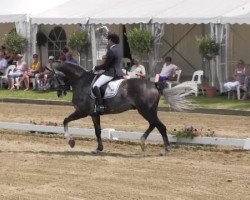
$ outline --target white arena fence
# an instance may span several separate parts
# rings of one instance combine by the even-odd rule
[[[247,150],[250,150],[250,138],[242,139],[233,138],[211,137],[205,137],[183,138],[178,138],[174,136],[168,135],[170,143],[182,144],[205,145],[213,145],[232,146],[240,148]],[[0,122],[0,128],[4,129],[8,129],[24,131],[41,132],[49,133],[64,134],[64,128],[58,126],[38,125],[30,124],[16,123]],[[119,140],[123,139],[128,140],[139,140],[143,133],[135,132],[116,131],[116,130],[111,128],[107,128],[102,130],[102,137],[107,139],[114,140]],[[78,128],[69,128],[69,132],[73,135],[78,136],[82,136],[95,137],[95,133],[94,129]],[[162,138],[160,134],[155,134],[151,133],[147,140],[150,141],[162,141]]]

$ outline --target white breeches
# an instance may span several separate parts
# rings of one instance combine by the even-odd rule
[[[240,85],[240,82],[239,81],[236,81],[232,82],[228,82],[224,84],[224,87],[227,91],[236,90],[236,86]]]
[[[101,75],[96,81],[93,85],[93,88],[96,86],[100,88],[101,86],[113,79],[113,77],[104,75]]]

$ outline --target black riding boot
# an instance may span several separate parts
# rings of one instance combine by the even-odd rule
[[[103,100],[101,94],[100,90],[96,85],[93,89],[93,92],[96,97],[96,104],[97,104],[96,108],[96,112],[102,113],[103,112],[104,112]]]

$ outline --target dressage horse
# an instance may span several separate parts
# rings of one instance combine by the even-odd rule
[[[157,111],[159,100],[161,95],[155,83],[145,79],[126,79],[121,84],[115,97],[104,99],[105,112],[102,114],[111,114],[120,113],[132,109],[137,109],[140,115],[148,121],[149,126],[145,132],[141,137],[141,145],[143,152],[145,147],[145,142],[151,131],[156,127],[162,136],[164,144],[164,148],[163,152],[166,153],[169,149],[170,144],[168,139],[166,126],[161,122],[157,115]],[[57,83],[56,89],[59,96],[66,94],[66,89],[64,83],[66,80],[70,84],[73,94],[72,101],[75,111],[64,119],[63,123],[66,137],[70,146],[74,147],[75,143],[73,139],[72,139],[68,130],[68,122],[89,116],[91,116],[93,122],[98,144],[96,151],[98,152],[103,150],[103,145],[101,136],[100,115],[94,112],[95,104],[95,99],[91,97],[91,84],[95,76],[94,72],[85,70],[83,67],[69,63],[55,63],[53,67],[57,73],[55,73],[54,78]],[[170,89],[164,89],[163,94],[172,108],[176,110],[181,110],[187,108],[186,100],[183,97],[187,89],[184,90],[180,88],[176,89],[172,88]]]

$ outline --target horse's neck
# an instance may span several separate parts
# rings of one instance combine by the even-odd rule
[[[91,87],[91,84],[94,78],[94,76],[88,73],[85,74],[85,73],[80,77],[79,77],[76,79],[72,79],[71,83],[72,85],[72,87],[74,87],[78,89]]]

